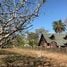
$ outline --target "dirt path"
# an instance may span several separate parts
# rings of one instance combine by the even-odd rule
[[[10,49],[2,49],[5,50],[16,53],[18,53],[22,55],[27,55],[35,57],[40,57],[41,56],[46,57],[54,61],[56,61],[56,63],[61,63],[65,65],[67,65],[67,55],[66,54],[56,53],[52,52],[54,53],[44,50],[45,51],[40,50],[36,50],[32,49],[34,50],[30,49],[21,49],[17,48],[14,48]]]

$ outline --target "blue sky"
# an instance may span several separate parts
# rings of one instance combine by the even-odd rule
[[[40,11],[39,17],[35,18],[34,21],[32,21],[33,26],[31,30],[31,31],[35,31],[35,29],[42,28],[43,28],[49,31],[50,32],[54,32],[52,28],[52,25],[53,21],[60,20],[60,18],[63,22],[66,18],[67,20],[67,0],[46,0],[45,4],[43,5]],[[0,0],[1,3],[2,0]],[[15,0],[17,1],[19,0]]]
[[[31,31],[35,31],[34,30],[39,28],[43,28],[49,31],[50,32],[54,32],[52,28],[52,24],[54,20],[55,21],[61,19],[63,22],[67,17],[67,0],[46,0],[45,4],[43,5],[40,11],[40,14],[38,18],[35,18],[33,22],[32,21],[33,27]]]

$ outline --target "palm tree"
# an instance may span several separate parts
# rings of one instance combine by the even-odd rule
[[[60,33],[66,30],[66,27],[64,23],[63,24],[61,20],[57,20],[59,21],[54,21],[53,26],[53,28],[56,33]]]

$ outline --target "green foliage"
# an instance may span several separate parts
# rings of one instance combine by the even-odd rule
[[[36,32],[38,35],[39,36],[44,33],[48,33],[48,31],[43,28],[39,28],[41,29],[36,29]]]
[[[28,34],[29,46],[30,44],[33,48],[33,46],[37,46],[38,42],[38,35],[36,33],[32,32]]]
[[[33,46],[37,46],[38,44],[40,35],[44,33],[47,33],[48,31],[42,28],[38,29],[36,29],[35,32],[29,32],[28,34],[29,46],[30,44],[33,48]]]
[[[30,39],[32,40],[29,40],[29,45],[33,47],[35,44],[36,46],[36,41],[35,43],[34,39]]]
[[[61,20],[57,21],[54,21],[53,26],[53,28],[56,33],[60,33],[66,30],[66,28],[64,24]]]
[[[18,36],[16,38],[18,46],[23,47],[25,44],[25,37],[20,35],[16,35]]]
[[[13,48],[15,46],[19,47],[23,47],[25,44],[25,37],[22,35],[17,34],[19,35],[15,36],[17,37],[11,40],[6,41],[5,44],[2,45],[2,48]]]

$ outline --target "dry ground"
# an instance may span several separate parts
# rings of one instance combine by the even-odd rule
[[[60,67],[67,67],[67,55],[66,54],[58,53],[54,52],[56,53],[52,52],[50,52],[46,50],[36,50],[32,49],[34,50],[30,49],[28,49],[22,48],[24,49],[18,48],[12,48],[8,49],[2,49],[0,50],[10,51],[8,52],[18,53],[18,54],[30,56],[35,57],[39,57],[43,56],[41,57],[46,57],[51,60],[51,61],[57,65],[58,64],[60,64]],[[1,55],[0,57],[1,59]],[[3,57],[3,56],[2,55],[2,57]]]

